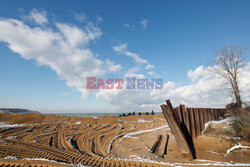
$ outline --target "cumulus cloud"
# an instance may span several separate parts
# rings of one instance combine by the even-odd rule
[[[164,103],[164,99],[170,99],[174,105],[184,104],[189,107],[224,107],[227,103],[231,102],[230,89],[225,89],[225,85],[229,87],[224,79],[210,72],[211,68],[210,66],[208,67],[199,66],[194,70],[189,70],[187,74],[191,82],[190,84],[183,86],[178,86],[173,82],[169,81],[165,83],[162,89],[129,90],[125,89],[121,90],[113,90],[109,91],[105,90],[101,90],[97,93],[96,97],[103,99],[108,102],[121,109],[127,109],[131,112],[134,108],[137,111],[149,111],[153,109],[156,111],[160,111],[160,104]],[[243,69],[241,74],[239,77],[242,97],[245,102],[250,102],[250,63],[248,65]]]
[[[146,19],[144,19],[140,21],[140,25],[141,24],[143,29],[146,29],[148,25],[148,22],[150,22]]]
[[[47,16],[47,12],[43,10],[41,11],[36,10],[38,9],[32,9],[27,17],[27,18],[36,22],[37,24],[42,25],[46,24],[48,23]]]
[[[133,58],[133,60],[137,63],[147,63],[148,61],[140,57],[138,54],[128,51],[127,47],[127,43],[123,43],[125,44],[121,44],[117,46],[114,46],[113,49],[115,51],[118,53],[123,54],[132,58]]]
[[[94,93],[89,90],[86,90],[86,77],[91,76],[102,77],[108,74],[118,72],[121,68],[121,66],[109,60],[102,60],[98,59],[89,47],[91,42],[101,37],[102,33],[100,29],[89,22],[81,29],[75,26],[63,23],[56,23],[54,29],[44,27],[30,27],[21,21],[13,19],[0,19],[0,41],[7,43],[9,49],[18,54],[23,58],[29,60],[34,60],[39,66],[46,66],[56,72],[60,79],[65,80],[67,85],[74,88],[81,93],[83,98],[85,98]],[[44,23],[47,21],[39,21],[34,19],[35,22]]]
[[[105,89],[94,92],[86,89],[86,77],[92,76],[99,77],[103,77],[120,71],[121,65],[111,61],[109,59],[103,60],[96,56],[90,48],[92,42],[101,38],[102,34],[101,29],[89,22],[85,24],[82,28],[61,22],[50,25],[54,29],[44,26],[48,24],[46,12],[39,12],[34,8],[30,13],[30,18],[39,25],[36,27],[31,27],[19,20],[11,19],[0,19],[0,41],[6,43],[9,49],[18,54],[23,58],[28,60],[32,60],[37,64],[41,66],[45,66],[55,71],[59,78],[66,81],[67,86],[74,88],[81,93],[84,98],[85,98],[95,93],[96,98],[102,99],[112,105],[116,111],[148,111],[152,109],[156,111],[160,111],[159,105],[163,103],[165,99],[171,99],[174,105],[185,104],[190,107],[224,107],[227,103],[231,101],[230,93],[229,89],[224,89],[226,84],[224,79],[210,72],[210,67],[200,66],[193,70],[187,71],[187,76],[190,80],[190,84],[182,86],[178,86],[173,82],[169,81],[165,81],[162,89],[118,89]],[[118,53],[123,54],[133,59],[135,63],[141,65],[140,67],[133,67],[123,74],[123,78],[130,77],[136,77],[142,79],[146,76],[140,72],[143,66],[143,70],[150,70],[147,74],[156,74],[152,70],[155,66],[149,63],[148,60],[142,58],[139,54],[129,51],[126,43],[113,47],[113,50]],[[241,75],[239,76],[241,92],[243,101],[250,101],[250,62],[241,71]],[[43,13],[43,17],[38,17],[34,14]],[[65,97],[69,94],[67,93],[61,95]]]

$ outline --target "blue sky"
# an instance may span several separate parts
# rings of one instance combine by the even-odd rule
[[[26,108],[46,112],[106,112],[145,111],[153,109],[159,110],[159,104],[163,103],[165,98],[169,98],[177,104],[184,103],[190,106],[206,106],[204,105],[223,107],[231,98],[224,98],[228,92],[218,92],[220,85],[213,75],[207,73],[207,69],[211,60],[215,58],[214,50],[223,46],[232,44],[250,46],[250,1],[213,0],[205,1],[98,1],[33,1],[23,0],[15,1],[0,1],[0,65],[2,69],[0,73],[0,107],[15,107]],[[83,76],[94,74],[101,78],[113,77],[118,78],[135,75],[147,78],[163,78],[165,86],[163,91],[125,91],[109,90],[89,92],[85,88]],[[69,55],[77,57],[80,50],[80,59],[90,56],[90,63],[86,63],[82,59],[81,63],[67,62]],[[63,49],[54,42],[64,42],[69,48],[62,57],[58,49]],[[136,55],[147,62],[143,64],[127,54]],[[69,37],[65,35],[66,29],[77,34]],[[98,72],[90,72],[92,67],[81,67],[92,64]],[[245,99],[249,99],[249,89],[244,89]],[[9,19],[13,19],[22,23],[22,25],[17,25]],[[245,68],[246,74],[243,78],[249,75],[249,68]],[[42,40],[44,36],[50,38],[54,38],[50,40]],[[78,33],[87,35],[79,37]],[[103,65],[95,65],[101,61]],[[106,63],[107,58],[112,64]],[[75,72],[79,65],[80,71]],[[47,47],[46,42],[52,43]],[[146,68],[150,64],[153,68]],[[244,80],[244,84],[250,80]],[[33,33],[37,35],[27,35]],[[245,57],[248,62],[249,57]]]

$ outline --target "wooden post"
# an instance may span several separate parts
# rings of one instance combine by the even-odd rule
[[[192,138],[196,138],[197,137],[196,134],[195,120],[194,109],[192,108],[190,108],[190,116],[191,130]]]
[[[211,111],[208,107],[207,111],[208,117],[208,122],[212,121],[211,120]]]
[[[178,145],[179,145],[181,151],[183,155],[191,160],[193,160],[195,157],[192,153],[190,146],[181,129],[179,124],[174,116],[174,111],[171,103],[170,100],[166,100],[167,106],[165,105],[161,105],[162,110],[165,117],[174,136]]]
[[[177,107],[177,111],[179,120],[181,123],[183,120],[183,118],[182,113],[180,107]]]
[[[178,111],[177,113],[177,108],[173,108],[174,113],[173,111],[174,116],[178,123],[180,123],[179,120]]]
[[[191,129],[190,124],[190,111],[187,107],[186,110],[185,115],[186,123],[185,124],[189,133],[190,136],[192,137]]]
[[[200,120],[199,113],[197,108],[194,108],[195,119],[196,133],[196,137],[200,135],[201,133],[200,134],[201,130],[200,125]]]
[[[182,115],[183,120],[185,125],[187,124],[186,121],[186,116],[185,105],[180,105],[180,108]],[[188,126],[186,126],[186,127],[187,127]]]
[[[214,111],[212,108],[211,111],[212,120],[215,120],[215,116]]]
[[[205,108],[202,108],[203,113],[204,123],[205,125],[207,122],[207,113]]]
[[[203,131],[204,129],[204,125],[205,125],[204,121],[203,117],[204,119],[202,109],[200,108],[198,109],[200,120],[200,130]]]
[[[218,109],[214,109],[214,113],[215,119],[216,121],[218,117]]]
[[[221,109],[217,109],[219,110],[219,117],[222,117]]]
[[[167,133],[166,139],[166,143],[164,148],[164,152],[162,156],[162,158],[166,157],[167,153],[167,148],[169,139],[169,135]]]
[[[153,146],[152,145],[151,153],[155,153],[159,148],[162,140],[162,135],[158,135],[156,140]]]

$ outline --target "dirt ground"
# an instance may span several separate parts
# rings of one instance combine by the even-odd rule
[[[236,145],[235,141],[228,140],[218,135],[202,135],[193,141],[196,151],[197,159],[192,161],[183,157],[175,140],[162,114],[152,116],[147,115],[120,117],[113,116],[91,117],[73,117],[53,115],[29,114],[0,114],[0,165],[5,166],[9,165],[18,166],[75,166],[73,165],[84,166],[250,166],[250,143],[245,141],[238,142],[245,148],[233,150],[227,154],[228,149]],[[154,155],[150,151],[158,135],[163,135],[163,140],[158,150]],[[162,158],[167,133],[170,135],[166,157]]]

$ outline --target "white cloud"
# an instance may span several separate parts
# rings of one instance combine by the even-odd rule
[[[113,50],[119,53],[123,54],[132,58],[133,58],[136,63],[147,63],[148,61],[142,58],[137,54],[129,51],[127,49],[127,43],[123,43],[125,44],[121,44],[117,46],[115,46],[114,45]]]
[[[28,16],[27,17],[28,19],[33,20],[38,24],[41,25],[47,24],[48,23],[47,16],[47,12],[43,10],[41,11],[36,10],[38,9],[32,9]]]
[[[143,29],[146,29],[148,25],[149,21],[146,19],[142,20],[141,19],[140,24],[141,24]]]
[[[154,69],[156,67],[154,65],[150,64],[149,63],[146,67],[146,69]]]
[[[131,27],[130,24],[124,24],[122,25],[126,28],[130,28]]]
[[[208,71],[212,67],[205,67],[201,66],[193,70],[188,70],[188,76],[192,82],[185,86],[178,87],[174,82],[169,81],[164,84],[163,89],[146,90],[130,90],[126,89],[120,90],[113,90],[109,91],[105,90],[100,90],[96,96],[112,104],[121,110],[131,111],[134,109],[137,111],[151,111],[149,110],[161,111],[160,104],[163,104],[165,99],[170,99],[174,105],[184,104],[189,107],[225,107],[226,104],[231,102],[230,92],[228,89],[224,89],[226,81],[222,78]],[[241,76],[239,76],[242,97],[245,102],[250,102],[250,62],[242,71]]]
[[[77,21],[81,23],[85,22],[87,19],[87,18],[84,12],[79,13],[75,12],[73,12],[76,22]]]
[[[123,27],[127,29],[132,29],[136,26],[126,23],[122,25],[124,26]]]
[[[81,93],[84,99],[93,93],[92,91],[86,89],[86,77],[91,76],[102,77],[112,73],[118,72],[121,68],[121,66],[109,60],[103,60],[97,59],[94,53],[88,47],[91,42],[99,38],[102,34],[101,30],[90,23],[89,23],[82,29],[78,28],[78,27],[63,23],[56,23],[57,30],[44,27],[36,27],[32,28],[26,25],[22,21],[11,19],[0,19],[0,41],[7,43],[10,50],[21,55],[22,58],[29,60],[34,60],[39,66],[46,66],[55,71],[61,80],[65,80],[68,86],[74,88]]]
[[[205,68],[202,66],[201,66],[197,68],[193,71],[194,70],[189,70],[187,74],[189,79],[191,79],[191,81],[192,83],[197,81],[200,77],[204,76],[204,73],[207,72]]]
[[[0,19],[0,41],[6,43],[10,50],[22,56],[22,58],[35,61],[39,66],[46,66],[55,71],[60,79],[65,80],[67,85],[81,92],[82,96],[86,98],[94,92],[86,89],[86,76],[104,77],[112,73],[120,72],[121,66],[109,60],[100,60],[90,48],[91,43],[102,36],[102,31],[91,23],[88,23],[82,28],[60,22],[55,24],[55,29],[48,28],[44,26],[40,27],[30,27],[19,20],[11,19]],[[231,94],[228,90],[220,91],[224,86],[225,80],[208,71],[210,67],[199,66],[194,70],[188,70],[187,75],[191,82],[190,84],[183,86],[178,86],[173,82],[169,81],[164,84],[163,89],[133,90],[124,89],[118,90],[114,89],[110,90],[100,90],[96,93],[96,97],[105,101],[113,105],[113,109],[124,111],[143,111],[147,110],[151,107],[156,111],[160,111],[160,104],[164,103],[164,99],[170,99],[174,105],[185,104],[190,107],[224,107],[232,99],[227,95]],[[242,71],[241,76],[239,76],[240,81],[241,93],[244,101],[250,101],[250,62]],[[127,50],[127,43],[112,47],[113,50],[132,58],[138,64],[143,65],[144,69],[153,69],[154,65],[149,64],[148,60],[142,58],[137,54]],[[124,74],[124,78],[129,76],[130,77],[145,78],[145,76],[138,72],[142,69],[138,67],[132,67]],[[31,17],[33,21],[41,25],[48,23],[47,18],[45,22],[35,18]],[[32,11],[37,12],[34,8]]]
[[[98,24],[103,21],[103,18],[101,17],[97,17],[97,22]]]
[[[149,70],[148,75],[154,75],[156,73],[154,71],[150,71]]]

